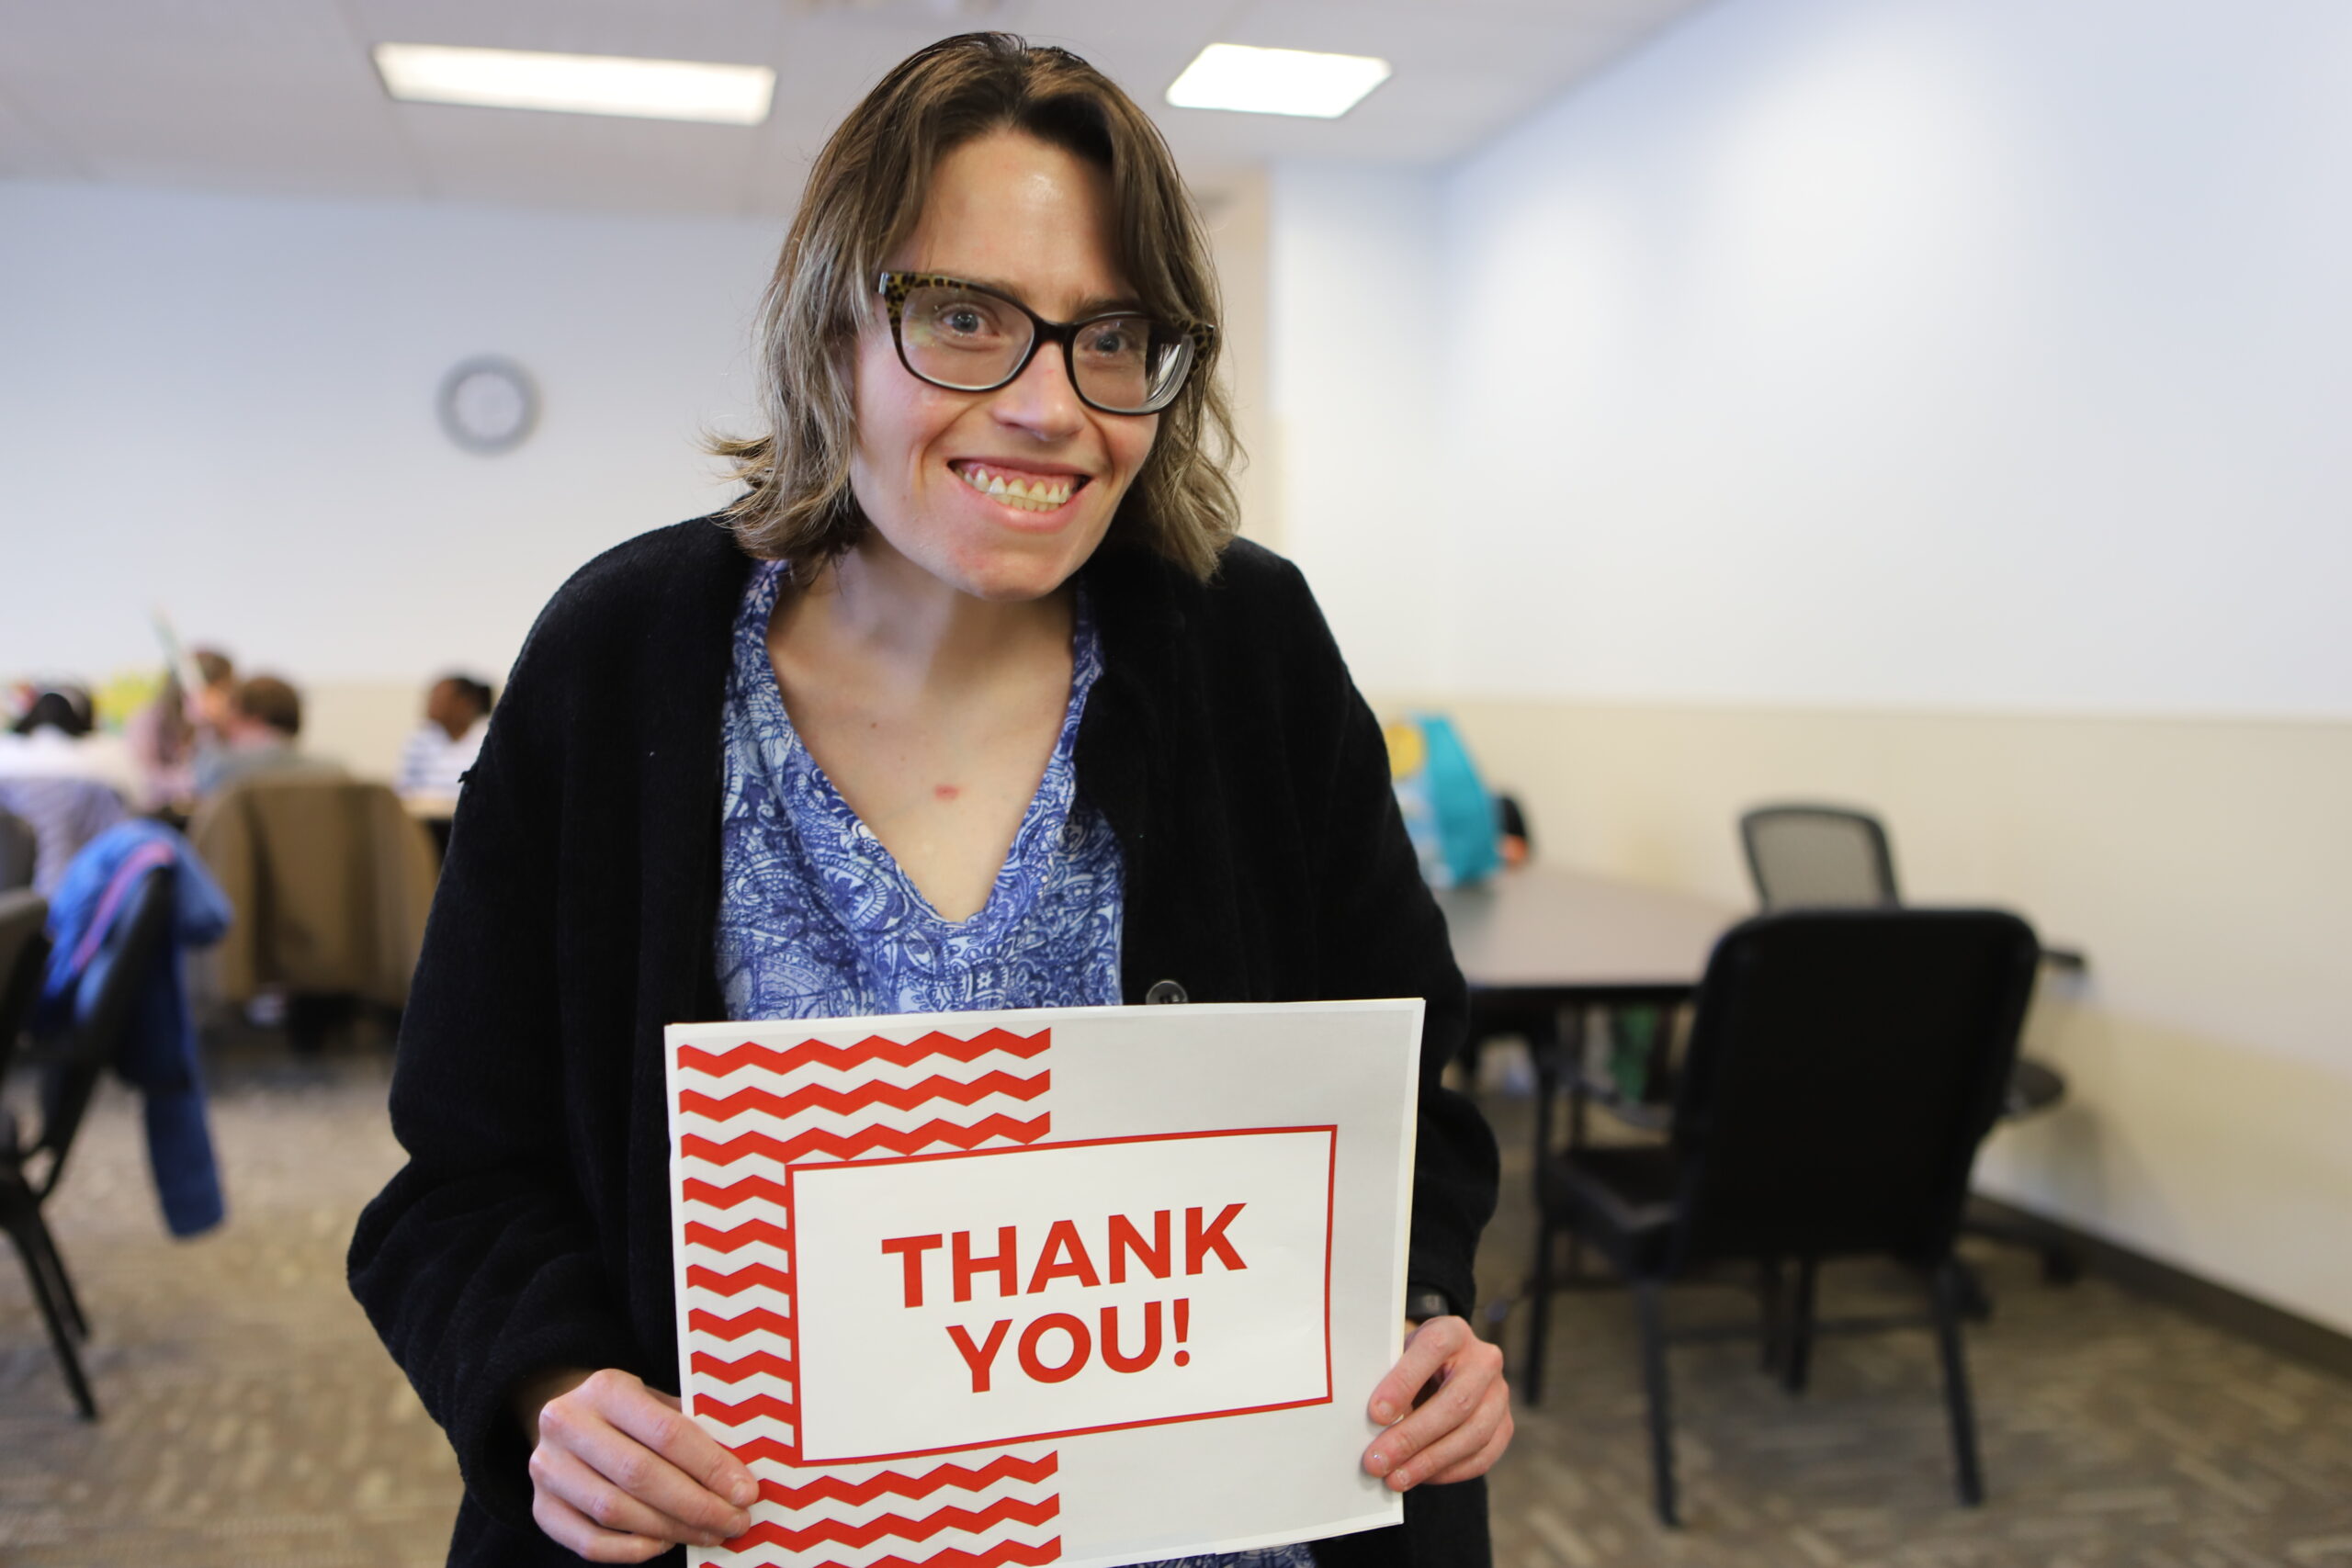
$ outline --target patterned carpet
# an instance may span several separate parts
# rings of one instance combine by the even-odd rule
[[[1519,1442],[1494,1480],[1500,1568],[1602,1568],[1618,1564],[2075,1568],[2129,1563],[2156,1568],[2352,1568],[2352,1388],[2093,1280],[2065,1291],[2042,1288],[2029,1259],[1996,1251],[1981,1255],[1998,1312],[1970,1337],[1991,1498],[1982,1510],[1954,1505],[1930,1344],[1924,1333],[1825,1339],[1809,1395],[1791,1401],[1756,1370],[1753,1349],[1726,1343],[1673,1352],[1688,1529],[1670,1535],[1652,1523],[1629,1305],[1614,1292],[1579,1293],[1559,1304],[1546,1407],[1522,1413]],[[111,1089],[93,1116],[51,1215],[97,1332],[87,1359],[104,1418],[93,1427],[74,1418],[18,1270],[0,1267],[0,1562],[14,1568],[381,1568],[440,1562],[457,1491],[452,1461],[342,1286],[342,1254],[356,1211],[398,1163],[383,1115],[381,1051],[349,1046],[313,1065],[293,1066],[275,1043],[247,1041],[220,1066],[214,1109],[232,1218],[216,1235],[175,1245],[162,1234],[139,1147],[135,1101]],[[1514,1162],[1484,1268],[1489,1290],[1502,1295],[1525,1268],[1524,1164]],[[1825,1275],[1825,1313],[1881,1309],[1900,1300],[1903,1280],[1859,1267]],[[1699,1288],[1674,1298],[1678,1323],[1736,1319],[1750,1309],[1741,1293]],[[1494,1105],[1508,1155],[1522,1149],[1522,1106]]]

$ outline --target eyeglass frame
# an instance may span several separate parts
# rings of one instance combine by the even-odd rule
[[[1208,322],[1168,322],[1146,311],[1132,309],[1106,310],[1069,322],[1052,321],[1003,290],[949,275],[887,270],[878,274],[877,291],[885,301],[897,354],[903,367],[921,382],[947,390],[983,393],[998,390],[1018,379],[1033,361],[1041,343],[1057,342],[1063,351],[1066,373],[1074,394],[1088,407],[1107,414],[1133,417],[1156,415],[1172,405],[1214,345],[1217,329]],[[948,287],[969,290],[1004,302],[1023,314],[1032,324],[1032,339],[1015,367],[999,381],[985,387],[957,387],[940,382],[918,370],[910,360],[903,342],[902,311],[907,298],[916,288]],[[1078,332],[1098,321],[1136,318],[1178,331],[1193,343],[1193,355],[1181,379],[1159,405],[1141,409],[1116,409],[1099,403],[1084,392],[1075,370],[1074,345]]]

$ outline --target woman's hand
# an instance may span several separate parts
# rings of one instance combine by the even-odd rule
[[[534,1448],[528,1463],[534,1484],[533,1517],[545,1534],[584,1559],[604,1562],[641,1562],[681,1542],[714,1546],[751,1528],[748,1507],[759,1495],[758,1483],[741,1461],[680,1412],[678,1401],[623,1371],[609,1369],[591,1373],[572,1371],[550,1374],[523,1388],[516,1402]]]
[[[1432,1317],[1409,1333],[1401,1359],[1374,1389],[1369,1407],[1370,1418],[1388,1428],[1366,1449],[1363,1467],[1399,1493],[1426,1483],[1451,1483],[1483,1475],[1503,1453],[1514,1433],[1500,1348],[1477,1338],[1462,1317]]]

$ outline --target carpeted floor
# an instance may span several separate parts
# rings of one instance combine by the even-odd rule
[[[2128,1563],[2157,1568],[2352,1568],[2352,1388],[2096,1281],[2046,1290],[2027,1258],[1980,1254],[1999,1309],[1971,1338],[1991,1499],[1982,1510],[1954,1506],[1930,1344],[1925,1333],[1825,1340],[1809,1395],[1792,1402],[1756,1370],[1753,1348],[1730,1344],[1677,1349],[1673,1360],[1689,1529],[1672,1536],[1652,1524],[1629,1304],[1611,1291],[1561,1301],[1545,1407],[1521,1413],[1521,1438],[1493,1481],[1500,1568],[1589,1568],[1619,1564],[2076,1568]],[[19,1272],[0,1266],[0,1562],[15,1568],[379,1568],[440,1562],[458,1487],[451,1460],[342,1286],[342,1255],[356,1212],[399,1162],[383,1118],[383,1055],[362,1045],[298,1066],[270,1040],[243,1042],[218,1068],[214,1114],[232,1217],[215,1235],[175,1245],[161,1232],[138,1143],[135,1101],[110,1089],[87,1128],[51,1215],[96,1331],[86,1357],[104,1416],[94,1426],[74,1416]],[[1503,1295],[1525,1269],[1523,1107],[1496,1103],[1507,1154],[1506,1201],[1482,1269],[1491,1292]],[[1902,1279],[1859,1267],[1825,1276],[1826,1312],[1895,1303]],[[1751,1309],[1738,1292],[1690,1289],[1672,1303],[1679,1321],[1737,1318]]]

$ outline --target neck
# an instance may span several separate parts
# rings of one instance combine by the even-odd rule
[[[770,628],[771,649],[791,643],[834,657],[853,657],[893,685],[940,693],[975,685],[1016,652],[1042,639],[1066,645],[1070,633],[1071,591],[1068,585],[1038,599],[1007,602],[983,600],[945,584],[871,534],[865,540],[820,570],[807,588],[780,604]]]

